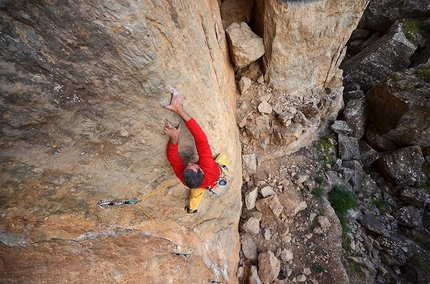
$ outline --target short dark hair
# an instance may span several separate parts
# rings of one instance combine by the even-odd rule
[[[199,170],[196,172],[191,169],[185,169],[184,172],[184,184],[190,188],[197,188],[202,184],[203,180],[203,173],[201,169],[197,169]]]

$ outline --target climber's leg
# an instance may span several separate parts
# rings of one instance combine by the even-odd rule
[[[205,189],[201,188],[194,188],[196,189],[191,189],[189,207],[189,209],[193,211],[193,210],[197,210],[198,207],[203,197]]]

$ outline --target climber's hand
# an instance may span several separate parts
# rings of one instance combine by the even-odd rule
[[[165,123],[164,131],[170,138],[170,140],[172,144],[178,144],[179,140],[180,133],[181,131],[181,127],[182,123],[179,123],[178,127],[175,128],[166,118]]]
[[[172,97],[170,105],[163,105],[164,108],[172,111],[176,113],[186,122],[191,119],[191,116],[185,111],[183,106],[182,99],[181,95],[173,88],[171,89]]]
[[[181,95],[174,89],[172,87],[171,94],[172,92],[172,97],[170,105],[163,105],[163,107],[176,113],[179,114],[183,113],[184,111]]]

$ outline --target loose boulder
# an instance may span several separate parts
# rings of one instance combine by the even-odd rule
[[[396,73],[388,77],[372,88],[366,95],[369,107],[369,118],[377,128],[381,136],[399,145],[414,145],[424,147],[430,147],[430,78],[429,73],[430,69],[430,65],[420,65],[420,66]]]
[[[415,51],[417,47],[408,40],[402,30],[403,24],[398,22],[392,26],[389,33],[385,35],[358,54],[340,66],[345,71],[344,81],[344,85],[358,84],[363,91],[367,91],[376,83],[392,72],[398,71],[409,66],[411,62],[410,62],[409,58]],[[386,51],[390,49],[390,53]]]
[[[280,270],[280,261],[270,250],[266,252],[258,255],[258,274],[260,278],[263,283],[268,284],[272,282],[278,275]]]
[[[424,161],[421,149],[416,146],[411,146],[392,151],[381,153],[380,158],[376,162],[383,175],[390,181],[397,185],[418,185],[425,182],[427,179],[421,168]]]
[[[237,67],[241,68],[245,67],[259,58],[263,55],[265,51],[263,42],[262,38],[255,34],[245,22],[239,23],[233,23],[228,27],[226,31],[227,33],[231,56],[233,62]]]

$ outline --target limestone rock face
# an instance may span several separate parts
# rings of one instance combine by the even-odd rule
[[[428,65],[422,65],[417,67],[408,69],[397,73],[388,77],[375,86],[367,93],[366,98],[369,104],[369,119],[373,122],[381,136],[399,145],[415,145],[423,147],[430,147],[430,99],[429,95],[430,89],[428,82],[430,79],[426,73],[430,68]]]
[[[222,19],[223,26],[225,30],[229,26],[234,22],[238,23],[245,22],[249,22],[252,17],[252,9],[254,0],[226,0],[221,3],[220,7]]]
[[[296,1],[256,0],[257,15],[256,20],[256,33],[264,37],[266,52],[263,59],[266,72],[266,81],[270,82],[277,89],[286,91],[292,95],[308,97],[319,92],[324,89],[335,75],[344,56],[345,49],[341,48],[345,45],[358,22],[368,1],[367,0],[351,1],[330,0],[316,1]],[[318,15],[318,17],[310,17],[310,15]]]
[[[180,6],[153,1],[2,1],[0,15],[2,34],[0,43],[1,143],[0,241],[2,283],[114,283],[207,283],[210,279],[225,283],[237,283],[236,272],[240,247],[237,227],[241,208],[240,188],[241,180],[240,149],[233,110],[236,91],[233,71],[230,64],[217,1],[187,1]],[[174,86],[183,96],[186,110],[198,121],[208,137],[214,154],[225,153],[229,158],[229,185],[216,190],[218,196],[205,194],[197,215],[186,215],[183,209],[189,199],[189,190],[179,183],[165,157],[168,138],[163,132],[165,117],[175,124],[180,122],[179,117],[161,107],[161,103],[170,103],[169,86]],[[180,152],[185,160],[196,159],[194,141],[184,126],[180,142]],[[96,205],[99,200],[123,201],[134,198],[141,200],[138,204],[108,207],[103,210]],[[188,261],[177,253],[193,251]]]

